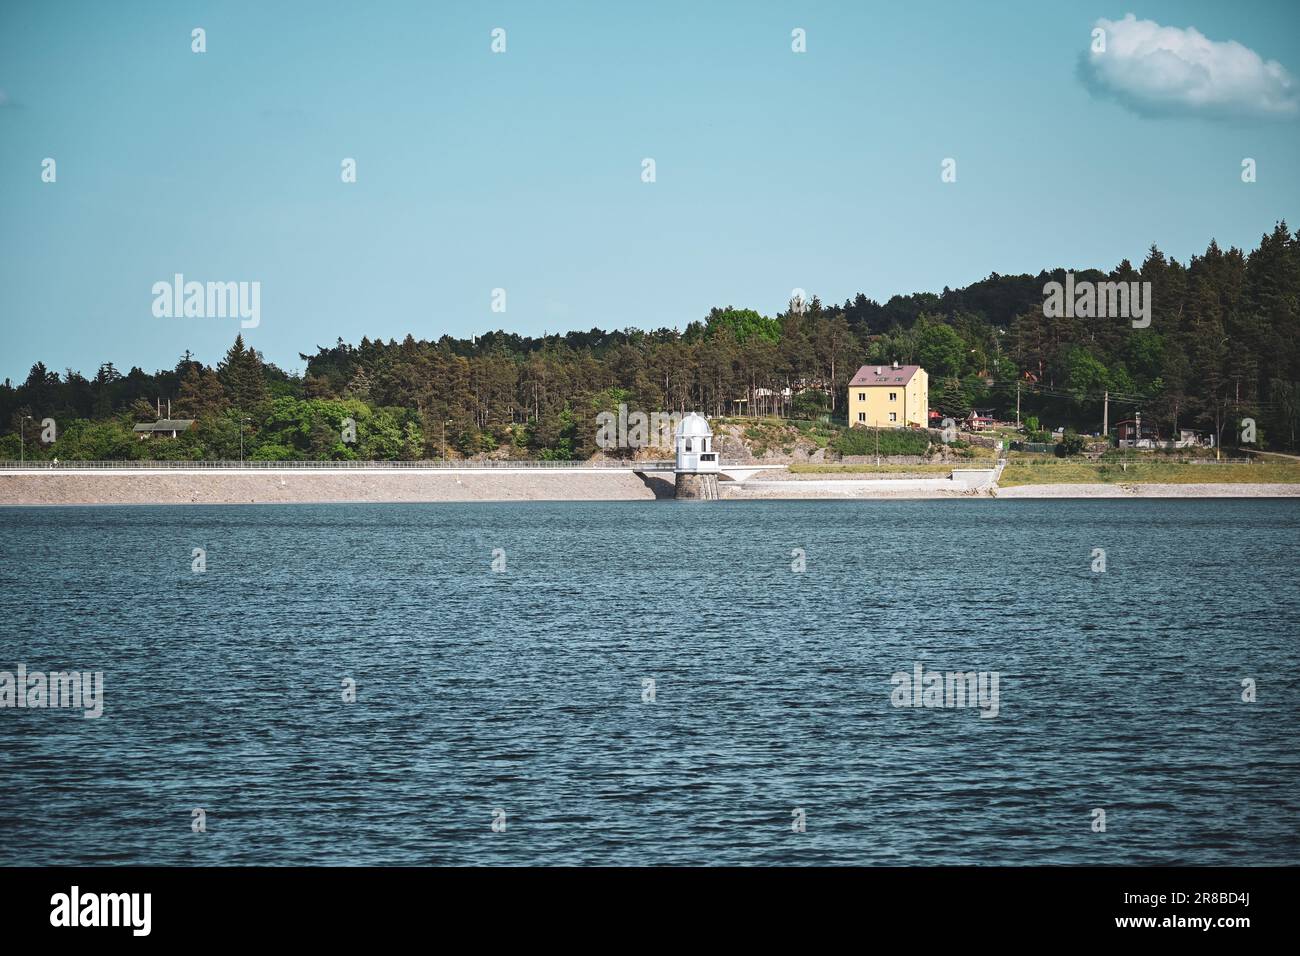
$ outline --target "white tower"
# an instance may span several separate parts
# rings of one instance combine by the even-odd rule
[[[693,412],[685,416],[677,426],[675,438],[675,496],[679,498],[718,499],[718,475],[720,471],[720,457],[713,444],[713,434],[706,419],[700,414]]]
[[[696,412],[691,412],[682,418],[677,427],[675,438],[675,472],[680,473],[718,473],[720,469],[720,458],[713,446],[713,434],[706,419]]]

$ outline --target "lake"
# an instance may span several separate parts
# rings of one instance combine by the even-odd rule
[[[959,501],[769,501],[0,509],[0,670],[103,672],[102,717],[55,707],[0,708],[0,864],[1300,864],[1300,592],[1296,580],[1300,509],[1294,500]],[[897,706],[900,686],[922,671],[996,674],[996,706]]]

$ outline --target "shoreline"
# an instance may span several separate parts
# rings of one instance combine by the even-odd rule
[[[522,502],[527,501],[649,501],[673,498],[672,474],[566,470],[355,471],[313,472],[268,469],[260,471],[145,472],[73,471],[0,474],[0,507],[143,505],[175,505]],[[916,500],[971,497],[1025,499],[1210,498],[1263,498],[1300,497],[1300,484],[1274,483],[1046,483],[998,487],[994,485],[971,486],[945,478],[860,477],[800,479],[789,476],[720,483],[721,500]]]
[[[1117,482],[1113,483],[1087,483],[1029,484],[998,488],[995,496],[1001,498],[1045,499],[1050,498],[1204,498],[1211,499],[1300,497],[1300,483],[1242,483],[1230,482],[1214,483],[1204,482],[1180,484],[1174,483],[1155,483]]]

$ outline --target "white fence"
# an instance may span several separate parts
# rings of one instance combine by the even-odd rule
[[[331,470],[458,470],[532,469],[547,470],[582,469],[639,470],[673,470],[674,461],[566,461],[516,460],[467,461],[447,460],[393,461],[292,461],[230,460],[194,461],[172,460],[46,461],[0,461],[0,471],[31,471],[35,472],[95,470],[166,470],[189,471],[226,470]]]

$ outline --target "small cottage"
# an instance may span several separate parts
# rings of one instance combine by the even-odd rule
[[[196,421],[189,419],[171,419],[160,419],[154,422],[138,423],[134,426],[133,430],[141,440],[157,437],[168,437],[175,438],[180,434],[196,427]]]

